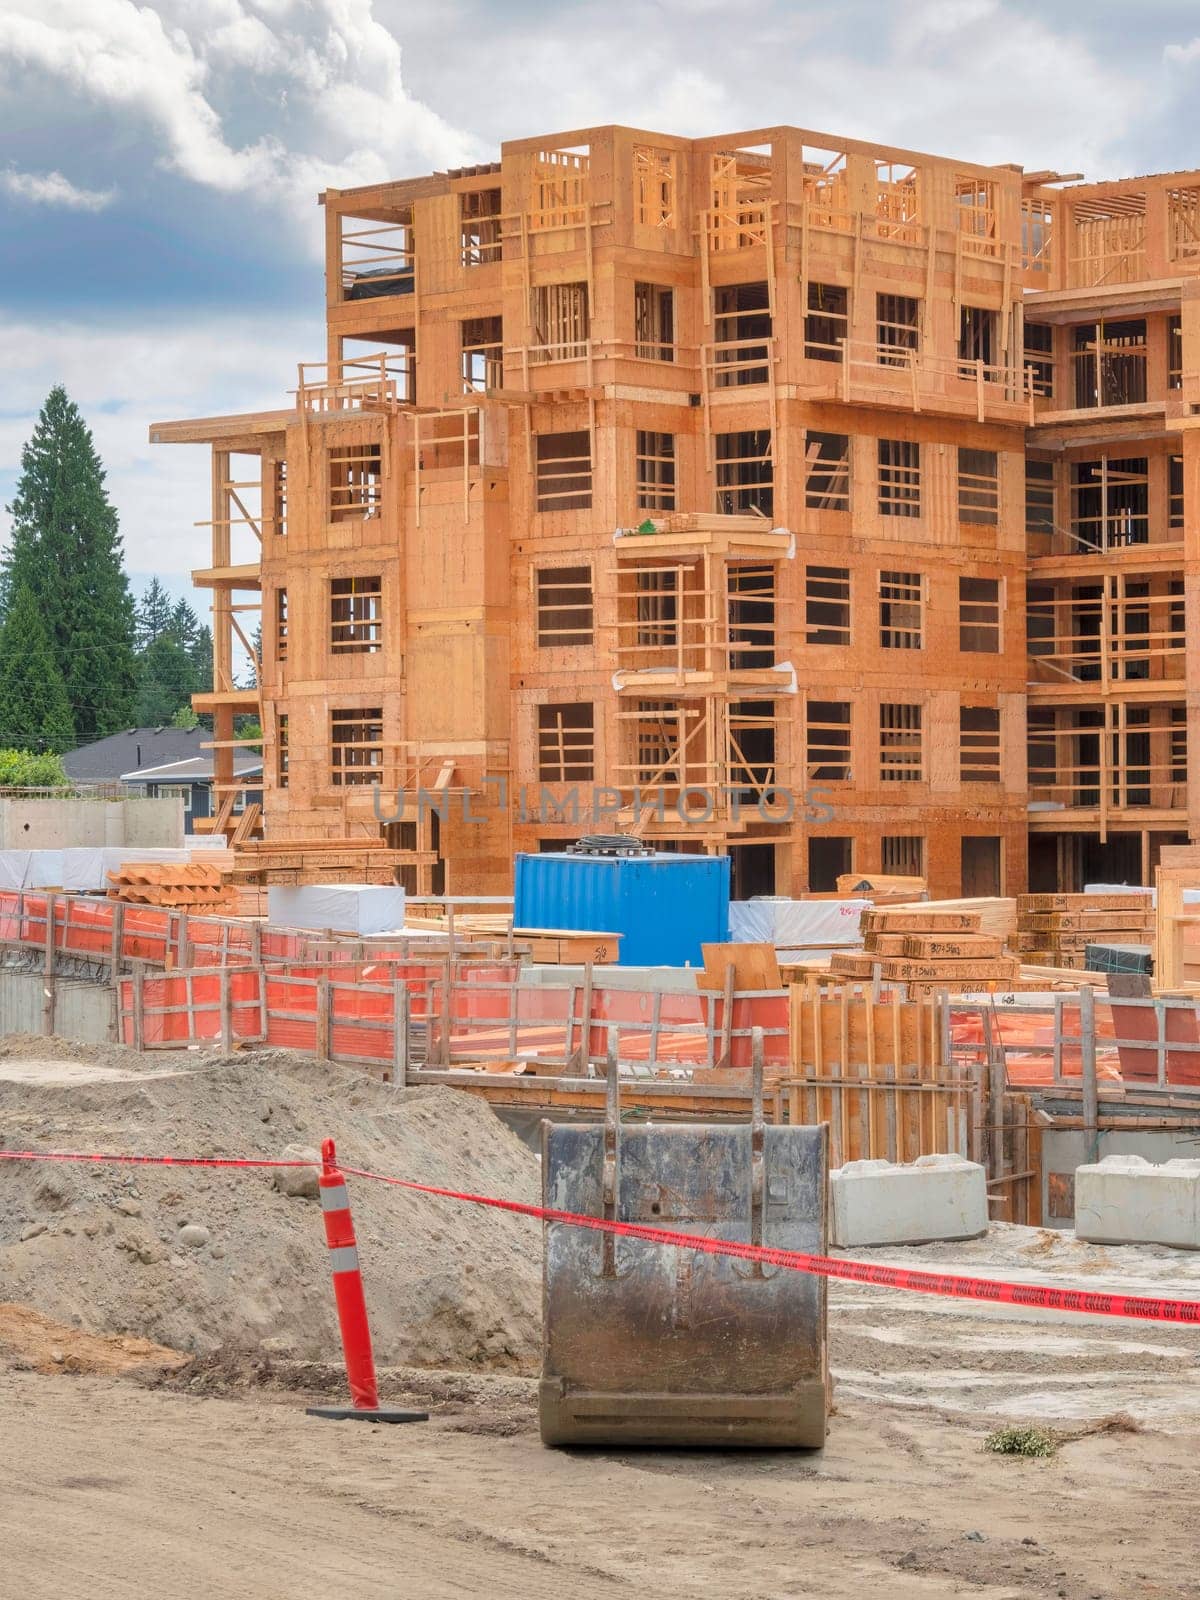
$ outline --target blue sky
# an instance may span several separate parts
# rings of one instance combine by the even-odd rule
[[[10,496],[21,444],[51,383],[64,381],[93,425],[119,511],[136,587],[155,571],[177,594],[188,590],[188,569],[205,561],[206,465],[203,449],[147,445],[151,421],[280,405],[299,358],[318,359],[322,349],[319,191],[493,157],[501,139],[615,120],[692,135],[780,122],[972,158],[1112,176],[1200,165],[1200,8],[1192,1],[1072,4],[1018,0],[799,0],[567,0],[555,6],[507,0],[0,0],[0,501]]]

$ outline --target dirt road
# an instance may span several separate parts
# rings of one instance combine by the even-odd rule
[[[140,1600],[144,1597],[204,1596],[204,1600],[294,1600],[299,1593],[448,1600],[477,1595],[516,1600],[602,1600],[643,1595],[768,1600],[815,1595],[840,1600],[878,1591],[901,1599],[987,1592],[990,1600],[1199,1595],[1194,1508],[1200,1488],[1194,1434],[1099,1432],[1066,1444],[1049,1462],[1002,1458],[982,1452],[983,1428],[937,1413],[845,1400],[822,1456],[546,1452],[535,1435],[531,1384],[526,1379],[427,1381],[433,1421],[395,1430],[305,1420],[301,1397],[275,1394],[216,1398],[139,1387],[128,1379],[44,1376],[12,1370],[0,1376],[0,1547],[4,1552],[4,1592],[35,1600]]]

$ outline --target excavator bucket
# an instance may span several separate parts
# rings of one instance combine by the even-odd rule
[[[797,1271],[549,1222],[544,1225],[543,1364],[539,1395],[541,1435],[544,1445],[822,1447],[828,1412],[827,1317],[825,1280]],[[761,1061],[755,1065],[751,1124],[621,1124],[615,1059],[610,1055],[606,1120],[603,1124],[542,1124],[543,1202],[546,1207],[717,1238],[817,1253],[826,1247],[827,1127],[763,1126]]]

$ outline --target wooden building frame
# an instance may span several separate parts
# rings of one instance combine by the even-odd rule
[[[213,451],[212,565],[195,577],[214,591],[214,686],[196,705],[214,716],[218,785],[232,792],[236,718],[261,715],[265,751],[263,835],[243,848],[248,871],[328,877],[364,869],[427,892],[505,893],[515,851],[557,847],[607,818],[669,849],[731,852],[736,894],[829,892],[841,873],[918,865],[935,895],[1081,887],[1090,877],[1149,882],[1161,847],[1200,836],[1200,790],[1186,759],[1200,716],[1200,569],[1191,509],[1197,503],[1200,309],[1200,173],[1091,185],[780,126],[694,140],[612,125],[505,142],[498,162],[326,194],[327,350],[301,367],[291,409],[154,426],[152,440],[208,443]],[[347,782],[333,727],[370,727],[369,782]],[[237,688],[234,663],[251,648],[257,607],[266,621],[256,689]],[[443,805],[431,816],[418,791],[436,782]]]

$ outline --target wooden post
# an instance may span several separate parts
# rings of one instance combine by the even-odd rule
[[[393,1054],[392,1077],[393,1088],[406,1088],[409,1056],[409,1032],[410,1010],[408,989],[404,983],[396,980],[393,984]]]
[[[42,1031],[43,1035],[53,1035],[55,1018],[55,931],[56,896],[49,891],[46,896],[46,923],[44,953],[44,976]]]
[[[133,966],[132,991],[133,1033],[133,1047],[140,1051],[144,1049],[144,962],[136,961]]]
[[[332,1029],[331,1024],[331,1000],[330,981],[328,977],[323,976],[315,980],[316,994],[316,1019],[315,1054],[319,1059],[329,1060],[331,1056]]]
[[[453,955],[448,947],[443,969],[442,996],[442,1013],[439,1044],[439,1052],[440,1064],[444,1067],[449,1067],[451,1056],[451,1020],[453,989]]]
[[[563,1055],[566,1068],[570,1073],[578,1068],[578,1053],[574,1045],[574,1014],[575,1000],[579,991],[578,986],[572,983],[567,986],[568,1003],[566,1013]]]
[[[728,1067],[731,1061],[735,972],[734,964],[731,960],[726,970],[723,997],[720,1046],[715,1065],[719,1067]]]
[[[110,948],[110,965],[112,976],[115,983],[120,971],[123,955],[125,901],[116,900],[112,902],[113,908]]]
[[[264,968],[260,959],[255,968],[256,977],[258,986],[259,1008],[259,1030],[262,1042],[267,1043],[269,1030],[269,1017],[267,1001],[267,980]]]
[[[588,959],[585,963],[581,1005],[581,1035],[575,1061],[582,1075],[586,1075],[588,1063],[590,1059],[591,1037],[591,1020],[593,985],[592,960]],[[573,1016],[573,990],[572,1003],[569,1016]],[[568,1046],[571,1041],[568,1035]]]
[[[1080,1035],[1082,1083],[1082,1118],[1085,1142],[1084,1147],[1085,1163],[1097,1161],[1099,1154],[1098,1100],[1094,990],[1090,984],[1082,987],[1079,992]]]
[[[231,1052],[233,1041],[231,994],[231,975],[228,965],[223,965],[219,970],[219,1009],[221,1049],[226,1053]]]
[[[120,1000],[120,977],[114,974],[110,986],[110,1010],[108,1028],[108,1042],[114,1044],[123,1043],[121,1024],[122,1020]]]

